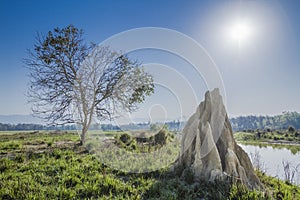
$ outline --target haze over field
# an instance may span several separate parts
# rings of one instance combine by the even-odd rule
[[[26,50],[33,47],[36,31],[44,33],[56,27],[62,27],[71,23],[85,30],[85,41],[91,41],[97,44],[113,35],[133,28],[152,27],[159,27],[171,29],[178,31],[192,38],[202,46],[217,67],[223,80],[226,97],[227,109],[230,116],[247,115],[269,115],[278,114],[284,111],[300,111],[300,99],[299,86],[300,62],[298,56],[299,52],[300,34],[299,12],[300,2],[291,0],[281,1],[198,1],[113,1],[108,4],[104,1],[92,1],[88,3],[81,1],[26,1],[22,2],[6,1],[0,3],[0,23],[1,27],[0,48],[0,115],[30,114],[30,104],[26,103],[27,99],[25,95],[28,84],[28,70],[23,67],[22,59],[26,57]],[[188,61],[171,53],[155,49],[142,49],[128,54],[147,66],[148,71],[154,73],[154,80],[165,80],[168,87],[156,86],[155,93],[146,100],[139,111],[130,116],[134,119],[170,120],[189,117],[203,97],[207,87],[203,77],[199,76]],[[175,93],[170,90],[170,84],[174,88],[180,88]],[[180,103],[182,110],[178,109]]]

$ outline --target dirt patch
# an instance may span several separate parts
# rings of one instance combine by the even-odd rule
[[[22,146],[22,149],[6,152],[1,152],[0,154],[0,158],[4,158],[5,157],[9,158],[13,158],[21,154],[41,154],[47,152],[53,151],[53,149],[68,150],[68,149],[74,151],[79,154],[83,154],[88,152],[84,146],[81,146],[79,142],[69,141],[59,141],[54,143],[50,146],[49,144],[42,143],[44,144],[27,144]]]

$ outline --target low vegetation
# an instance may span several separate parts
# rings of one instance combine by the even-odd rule
[[[112,137],[99,137],[104,133],[96,133],[88,136],[87,139],[86,146],[90,153],[92,153],[100,160],[107,165],[115,169],[122,171],[138,173],[151,172],[164,168],[165,169],[178,158],[180,143],[171,132],[164,128],[155,133],[147,131],[118,132]]]
[[[271,146],[278,149],[285,148],[290,150],[292,154],[296,154],[296,153],[300,152],[300,131],[298,130],[293,129],[293,131],[289,130],[291,128],[287,128],[289,129],[283,131],[277,130],[247,130],[239,132],[236,132],[234,135],[235,140],[240,143],[244,144],[248,144],[255,145],[262,147]]]
[[[126,149],[130,151],[134,151],[140,153],[147,153],[155,151],[164,146],[168,144],[166,143],[172,142],[175,138],[174,134],[170,132],[167,128],[163,128],[156,133],[143,132],[143,135],[139,137],[134,137],[131,135],[127,133],[123,133],[115,136],[115,144],[116,144],[121,148],[122,148]]]
[[[234,135],[237,141],[251,141],[268,142],[293,143],[300,144],[300,131],[289,125],[288,129],[284,130],[274,130],[270,129],[260,130],[259,129],[255,130],[246,130],[238,132]]]
[[[0,133],[0,199],[300,199],[300,188],[275,178],[270,177],[258,172],[258,174],[264,185],[264,191],[250,191],[238,183],[231,185],[224,182],[212,183],[206,182],[192,183],[192,177],[188,180],[183,180],[164,170],[138,174],[117,171],[105,165],[93,154],[89,153],[86,149],[79,145],[79,138],[76,132],[30,132],[18,133],[14,132],[12,133]]]

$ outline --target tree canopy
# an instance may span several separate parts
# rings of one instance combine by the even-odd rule
[[[45,35],[38,34],[36,38],[36,42],[33,50],[29,50],[29,55],[24,61],[26,65],[30,70],[30,87],[28,93],[29,98],[33,105],[32,109],[33,113],[45,119],[50,124],[57,124],[78,123],[82,126],[81,140],[84,144],[86,133],[94,118],[102,119],[111,119],[117,116],[118,111],[122,109],[126,111],[131,112],[137,108],[138,104],[144,101],[146,97],[154,92],[154,86],[152,76],[144,71],[143,67],[136,61],[131,60],[128,56],[111,50],[107,47],[94,45],[86,45],[83,39],[83,31],[71,25],[64,28],[56,28]]]

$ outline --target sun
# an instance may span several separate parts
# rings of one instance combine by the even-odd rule
[[[251,39],[251,37],[253,34],[253,28],[250,23],[246,21],[239,20],[233,23],[232,23],[228,30],[228,34],[231,40],[238,43],[240,45],[247,42]]]

